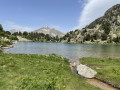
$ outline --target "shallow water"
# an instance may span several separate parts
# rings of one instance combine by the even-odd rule
[[[97,45],[85,44],[76,44],[60,43],[50,43],[34,42],[19,42],[16,44],[14,44],[14,48],[6,49],[4,49],[3,53],[18,53],[33,54],[43,54],[41,55],[51,54],[53,53],[58,54],[67,58],[71,60],[78,60],[79,58],[86,57],[93,57],[108,58],[120,58],[120,46],[114,45],[99,45],[95,44]]]

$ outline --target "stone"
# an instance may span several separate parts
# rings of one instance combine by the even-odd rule
[[[75,67],[76,65],[75,61],[73,64],[72,62],[72,67]]]
[[[78,74],[86,78],[94,78],[97,73],[97,72],[90,68],[85,65],[84,65],[81,64],[77,66],[77,68]]]

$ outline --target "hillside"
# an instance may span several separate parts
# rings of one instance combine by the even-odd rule
[[[23,41],[27,41],[42,42],[58,42],[60,37],[63,37],[65,34],[59,31],[54,28],[50,28],[47,26],[42,28],[41,28],[37,30],[31,31],[33,32],[28,32],[26,31],[22,32],[18,30],[12,29],[14,30],[10,30],[10,31],[12,34],[13,35],[24,38],[29,39],[27,40],[21,40]]]
[[[18,40],[21,42],[29,42],[33,40],[29,40],[25,38],[23,38],[19,36],[17,36]]]
[[[114,6],[105,12],[104,16],[97,19],[87,26],[81,30],[77,30],[68,32],[62,39],[61,37],[61,42],[77,43],[103,43],[101,44],[108,43],[119,43],[120,41],[120,4],[118,4]]]
[[[103,17],[101,17],[97,19],[85,28],[94,29],[92,28],[96,29],[100,29],[100,27],[107,23],[109,25],[110,25],[111,30],[118,30],[116,29],[120,28],[120,4],[118,4],[116,5],[111,8],[107,10]]]
[[[11,34],[9,31],[5,31],[0,23],[0,48],[8,45],[12,44],[13,40],[18,40],[16,36],[12,35]]]
[[[18,33],[22,31],[19,30],[13,29],[8,31],[12,34],[16,32],[18,32]]]
[[[26,32],[21,33],[23,32],[16,32],[11,35],[13,35],[18,37],[19,41],[27,41],[40,42],[58,42],[59,41],[59,37],[58,36],[54,37],[49,35],[49,34],[40,33],[36,32],[28,32],[24,31]]]
[[[11,35],[19,36],[23,38],[25,38],[31,41],[38,42],[59,42],[60,40],[59,39],[65,35],[65,34],[59,31],[54,28],[50,28],[48,26],[41,28],[37,30],[35,30],[31,32],[25,32],[27,31],[22,32],[18,30],[13,30],[15,29],[9,31],[13,34]]]
[[[37,30],[33,31],[34,32],[40,33],[49,34],[51,36],[56,37],[58,34],[58,37],[60,37],[64,36],[64,33],[59,31],[54,28],[50,28],[47,26],[45,27],[43,27]]]

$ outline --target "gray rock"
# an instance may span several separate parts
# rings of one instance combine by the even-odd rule
[[[77,68],[78,74],[86,78],[91,78],[96,77],[94,76],[98,73],[97,72],[90,68],[85,65],[80,64],[80,65],[77,66]]]

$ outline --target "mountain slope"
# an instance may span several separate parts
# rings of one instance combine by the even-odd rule
[[[8,31],[12,34],[16,32],[22,32],[19,30],[13,29]]]
[[[116,30],[119,26],[120,28],[120,4],[118,4],[114,6],[108,10],[106,12],[103,17],[101,17],[97,19],[85,28],[89,28],[92,29],[97,27],[97,25],[102,25],[108,23],[111,25],[111,29],[114,30]]]
[[[50,34],[48,35],[56,37],[58,35],[60,37],[64,36],[64,33],[63,33],[59,31],[54,28],[50,28],[47,26],[45,27],[44,27],[34,31],[33,32],[43,33],[46,34]]]
[[[106,43],[116,43],[120,42],[120,4],[118,4],[114,6],[105,12],[104,16],[97,19],[87,26],[81,30],[77,30],[69,32],[62,38],[61,37],[61,42],[79,43],[103,43],[101,44]]]

